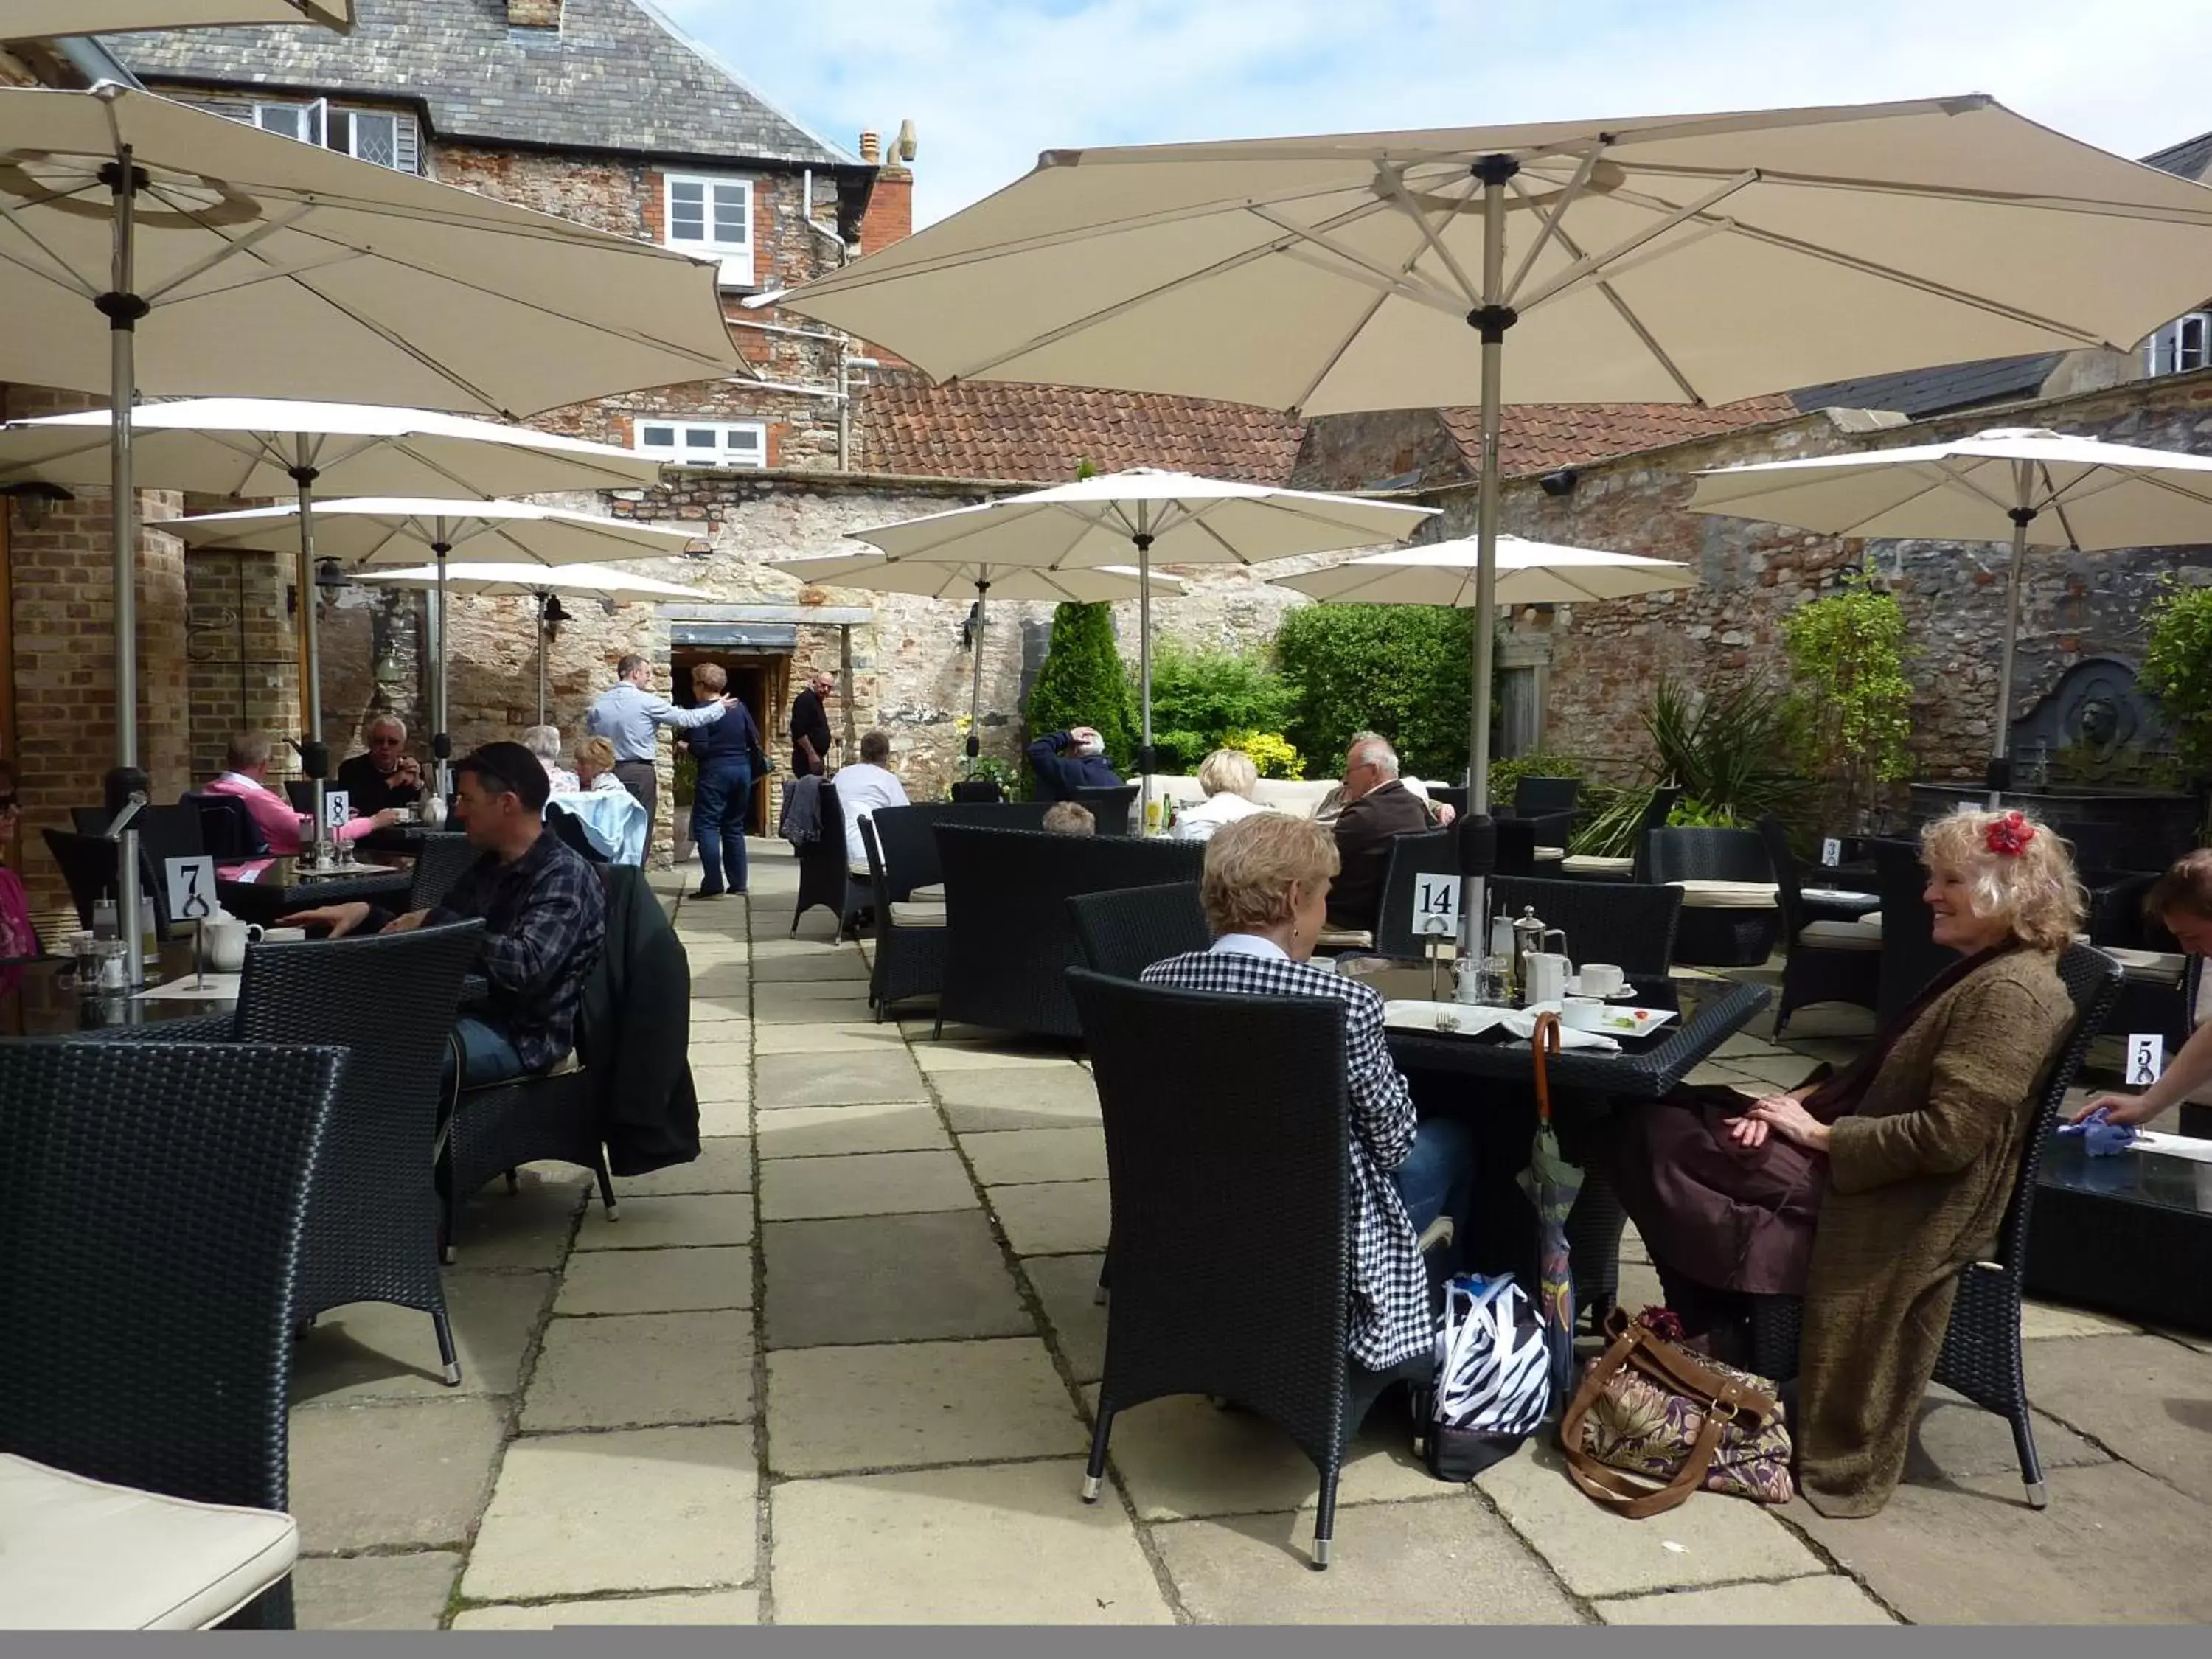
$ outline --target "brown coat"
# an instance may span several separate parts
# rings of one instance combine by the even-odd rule
[[[1391,779],[1344,808],[1333,828],[1341,867],[1327,898],[1327,921],[1331,927],[1373,932],[1378,926],[1391,842],[1400,834],[1428,830],[1431,826],[1425,803],[1398,780]]]
[[[1885,1505],[1902,1472],[1916,1413],[1942,1346],[1960,1267],[1989,1255],[2008,1201],[2039,1084],[2075,1014],[2051,954],[2021,948],[1994,957],[1936,998],[1900,1036],[1854,1114],[1832,1125],[1827,1193],[1819,1210],[1806,1285],[1796,1442],[1801,1485],[1815,1510],[1837,1517],[1871,1515]]]

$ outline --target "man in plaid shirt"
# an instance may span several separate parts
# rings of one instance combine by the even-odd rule
[[[515,743],[487,744],[457,763],[457,810],[471,842],[484,851],[441,904],[399,915],[357,901],[283,917],[286,924],[328,926],[332,938],[362,929],[394,932],[480,917],[486,926],[477,969],[489,983],[485,1005],[456,1021],[465,1085],[471,1088],[552,1068],[571,1051],[585,982],[600,952],[605,933],[605,893],[592,868],[543,824],[549,781],[538,758]]]
[[[1209,842],[1201,891],[1216,941],[1211,950],[1170,957],[1144,970],[1144,982],[1211,993],[1336,998],[1345,1005],[1350,1143],[1350,1265],[1347,1350],[1363,1366],[1379,1370],[1432,1351],[1436,1334],[1421,1241],[1424,1229],[1448,1240],[1441,1218],[1462,1219],[1473,1176],[1472,1139],[1463,1124],[1448,1118],[1419,1121],[1405,1080],[1395,1066],[1384,1042],[1382,999],[1370,988],[1310,965],[1309,959],[1322,926],[1338,854],[1328,832],[1309,821],[1261,812],[1224,826]]]

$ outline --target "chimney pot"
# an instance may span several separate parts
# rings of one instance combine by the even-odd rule
[[[880,134],[872,131],[863,131],[860,136],[860,154],[863,163],[872,166],[879,165],[881,161],[881,147]]]

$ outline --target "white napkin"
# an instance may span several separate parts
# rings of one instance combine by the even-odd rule
[[[1620,1044],[1613,1038],[1599,1033],[1583,1031],[1562,1026],[1559,1032],[1561,1050],[1587,1049],[1602,1052],[1620,1052]],[[1540,1008],[1505,1012],[1500,1023],[1514,1036],[1525,1040],[1533,1038],[1538,1012],[1548,1011]],[[1558,1012],[1555,1006],[1548,1012]]]
[[[204,983],[196,983],[193,976],[188,974],[176,980],[148,988],[141,995],[147,1000],[212,1000],[235,1001],[242,975],[210,972],[205,975]]]
[[[2212,1163],[2212,1141],[2160,1133],[2139,1130],[2132,1146],[2132,1150],[2157,1153],[2201,1163]]]

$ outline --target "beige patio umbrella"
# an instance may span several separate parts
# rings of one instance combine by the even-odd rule
[[[473,562],[557,566],[609,558],[660,558],[682,555],[696,539],[691,531],[641,520],[605,518],[522,502],[368,498],[331,501],[317,506],[319,554],[353,569],[414,564],[426,550],[432,555],[437,641],[433,720],[440,793],[448,788],[447,631],[444,574],[453,551],[465,547]],[[297,543],[299,507],[291,505],[150,521],[148,526],[202,549],[284,551]]]
[[[1146,574],[1130,566],[1106,566],[1059,569],[959,560],[945,561],[868,554],[818,556],[769,562],[767,568],[792,574],[805,583],[917,595],[942,599],[973,598],[975,631],[972,645],[970,732],[966,744],[971,761],[981,750],[975,727],[980,723],[983,650],[989,599],[994,591],[1000,599],[1093,603],[1146,597]],[[1148,580],[1170,594],[1182,593],[1185,585],[1173,578],[1154,574]]]
[[[561,567],[525,563],[466,562],[385,571],[368,571],[358,577],[364,585],[437,591],[442,580],[444,593],[475,597],[528,597],[538,600],[538,722],[543,725],[546,718],[549,625],[567,619],[558,611],[557,594],[588,595],[617,603],[697,598],[697,589],[597,565],[574,564]]]
[[[221,26],[314,22],[340,33],[350,33],[355,21],[355,0],[0,0],[0,40],[10,40]]]
[[[1962,440],[1713,471],[1700,475],[1689,510],[1763,520],[1839,537],[2010,542],[2005,620],[1988,787],[1991,808],[2008,787],[2008,730],[2026,549],[2031,544],[2087,550],[2212,544],[2212,457],[2118,445],[2041,429],[1991,428]]]
[[[1498,605],[1551,605],[1600,601],[1697,586],[1698,578],[1681,564],[1642,556],[1540,543],[1503,534],[1497,539],[1495,601]],[[1271,577],[1270,581],[1325,601],[1473,607],[1477,602],[1479,541],[1467,538],[1383,551],[1314,571]]]
[[[1062,383],[1222,398],[1318,414],[1480,402],[1483,437],[1479,541],[1497,544],[1498,411],[1509,402],[1656,401],[1706,403],[1937,362],[2077,348],[2124,349],[2200,302],[2212,258],[2212,191],[2069,139],[1978,95],[1893,104],[1048,152],[1030,174],[991,198],[781,299],[781,305],[892,349],[939,379]],[[1477,627],[1471,702],[1471,800],[1486,807],[1492,628]],[[1485,555],[1477,573],[1478,608],[1494,616],[1495,561]]]
[[[1169,565],[1228,562],[1248,564],[1402,539],[1416,532],[1436,509],[1209,478],[1164,470],[1139,467],[849,534],[897,558],[971,561],[996,567],[1026,566],[1055,572],[1118,564],[1135,551],[1139,601],[1140,775],[1146,804],[1154,761],[1152,739],[1150,571],[1154,556]]]

